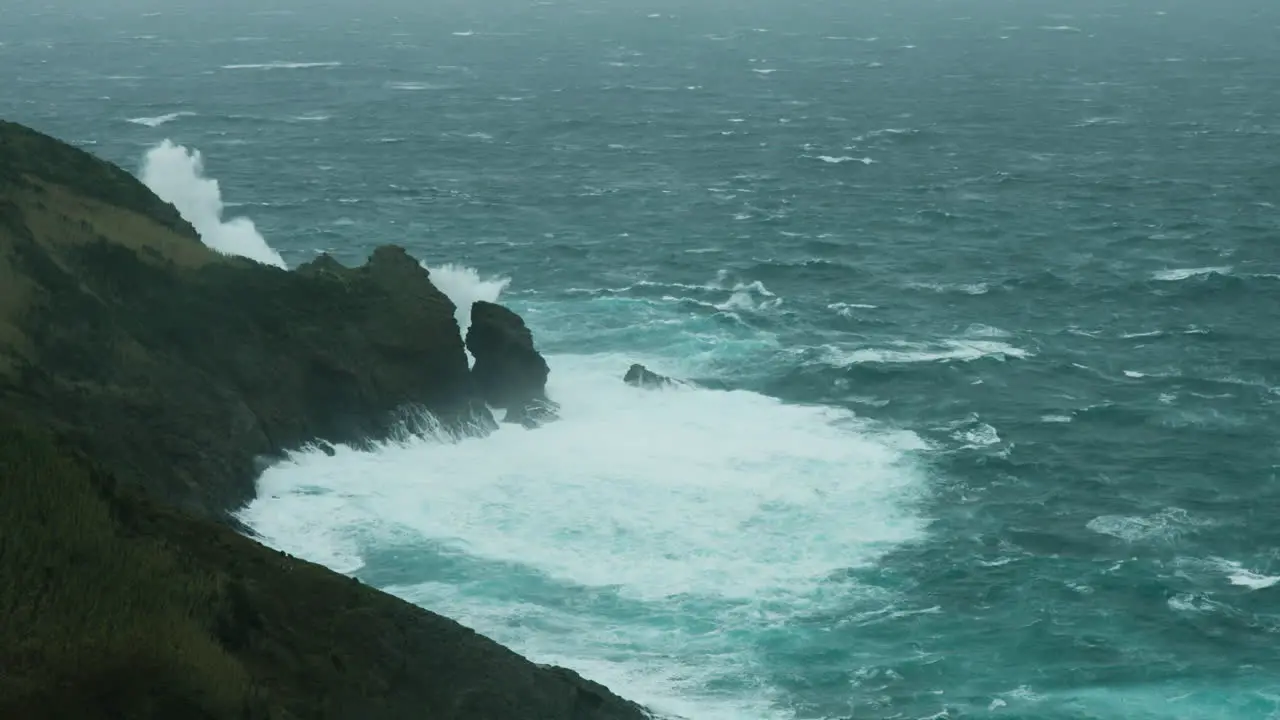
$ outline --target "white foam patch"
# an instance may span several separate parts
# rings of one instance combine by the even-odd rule
[[[188,111],[179,111],[158,116],[130,118],[127,121],[131,123],[148,127],[156,128],[183,117],[188,117],[195,116],[196,113]]]
[[[945,293],[960,292],[969,295],[983,295],[990,291],[987,283],[952,284],[932,283],[917,283],[913,282],[907,284],[907,287],[912,288],[928,290],[939,293]]]
[[[387,83],[386,87],[393,90],[406,91],[441,90],[450,88],[449,86],[417,81],[395,81]]]
[[[1002,441],[995,427],[985,423],[978,423],[972,426],[953,433],[954,438],[965,443],[967,448],[980,448],[998,444]]]
[[[1227,574],[1228,579],[1233,585],[1245,587],[1251,590],[1259,590],[1269,588],[1280,584],[1280,576],[1267,576],[1245,568],[1242,563],[1216,558],[1215,562],[1221,570]]]
[[[184,219],[191,223],[207,246],[225,254],[241,256],[282,268],[288,267],[281,256],[268,245],[251,220],[241,217],[223,220],[224,205],[217,179],[204,177],[202,156],[198,150],[190,150],[167,139],[146,152],[141,175],[142,182],[163,200],[174,205]]]
[[[761,281],[755,281],[748,283],[738,283],[733,286],[730,297],[722,303],[712,305],[717,309],[724,311],[737,310],[765,310],[775,308],[782,304],[782,299],[777,297],[773,292],[769,291]]]
[[[1186,268],[1182,269],[1172,269],[1160,271],[1153,273],[1153,279],[1161,281],[1179,281],[1205,275],[1216,274],[1224,275],[1231,272],[1232,267],[1228,266],[1216,266],[1214,267]]]
[[[856,162],[865,165],[875,164],[875,160],[869,157],[836,156],[820,155],[816,159],[828,164],[842,164],[850,162]]]
[[[342,66],[341,62],[334,61],[316,62],[300,62],[275,61],[264,63],[238,64],[221,65],[221,69],[228,70],[266,70],[332,68]]]
[[[747,637],[820,606],[834,573],[871,564],[894,547],[921,537],[926,522],[914,512],[925,479],[909,455],[926,447],[915,434],[876,429],[842,409],[791,405],[754,393],[683,388],[648,392],[624,385],[619,378],[633,358],[618,356],[553,356],[550,395],[562,405],[561,420],[534,431],[507,425],[489,436],[449,444],[427,439],[389,445],[373,455],[341,448],[333,458],[311,452],[268,470],[259,481],[259,498],[239,516],[272,546],[350,572],[362,564],[361,548],[413,542],[480,567],[467,577],[407,579],[393,590],[418,603],[451,614],[535,659],[572,667],[660,711],[700,718],[790,717],[771,711],[769,682]],[[471,589],[473,585],[500,583],[493,564],[594,598],[610,597],[632,609],[626,619],[545,592],[500,596]],[[752,690],[716,690],[714,679],[740,679]],[[828,594],[848,600],[848,588]]]
[[[832,310],[842,317],[851,318],[858,316],[856,310],[874,310],[880,307],[874,304],[858,303],[845,303],[839,302],[833,303],[827,305],[827,309]]]
[[[1178,508],[1168,508],[1149,516],[1106,515],[1095,517],[1086,524],[1086,528],[1097,533],[1112,536],[1130,543],[1143,542],[1173,542],[1190,530],[1198,526],[1204,526],[1206,522],[1193,517],[1185,510]]]
[[[827,362],[837,367],[846,367],[857,364],[872,363],[965,362],[988,357],[1001,360],[1014,359],[1025,359],[1032,356],[1031,352],[1003,342],[990,340],[949,339],[935,343],[899,342],[888,348],[863,348],[851,350],[828,346],[824,349]]]

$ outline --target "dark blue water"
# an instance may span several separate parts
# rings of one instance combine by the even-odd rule
[[[433,440],[371,456],[305,457],[263,480],[274,496],[255,505],[259,529],[274,541],[457,617],[539,659],[571,665],[660,710],[699,718],[1280,718],[1280,484],[1280,71],[1280,5],[1267,2],[795,2],[606,4],[583,2],[232,4],[116,4],[109,9],[0,1],[0,115],[65,138],[132,169],[164,138],[200,151],[231,215],[245,215],[293,265],[323,250],[357,263],[379,242],[400,242],[437,270],[455,297],[498,297],[524,312],[549,356],[566,423],[443,448]],[[633,359],[720,389],[644,399],[615,381]],[[383,478],[379,491],[350,487],[350,472]],[[439,479],[436,486],[403,479],[410,467]],[[284,513],[308,519],[283,527],[266,519]]]

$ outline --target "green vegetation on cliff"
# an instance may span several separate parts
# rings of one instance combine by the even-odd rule
[[[37,181],[59,186],[82,198],[94,200],[105,205],[146,217],[198,244],[199,240],[195,231],[179,214],[176,209],[156,196],[126,171],[110,163],[27,127],[0,119],[0,186],[30,186]]]
[[[568,672],[540,668],[466,628],[315,565],[267,549],[223,526],[166,509],[121,486],[110,473],[75,450],[56,443],[48,432],[0,420],[0,618],[0,717],[16,720],[95,719],[403,718],[633,719],[643,717],[638,709]]]
[[[117,496],[110,477],[71,450],[57,447],[47,432],[9,423],[0,425],[0,568],[0,666],[0,718],[239,717],[256,703],[247,671],[211,635],[219,619],[205,616],[221,606],[229,585],[225,574],[211,572],[183,557],[169,541],[138,534],[139,511]]]

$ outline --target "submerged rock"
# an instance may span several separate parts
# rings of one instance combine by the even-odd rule
[[[549,376],[549,366],[535,347],[531,333],[520,316],[506,307],[486,301],[476,301],[471,307],[471,324],[466,336],[466,346],[475,358],[472,375],[480,396],[491,406],[508,410],[507,421],[536,425],[554,417],[556,406],[546,397],[546,383]]]
[[[639,364],[632,364],[623,378],[625,383],[637,387],[648,389],[657,389],[669,387],[680,383],[666,376],[653,372],[643,365]]]

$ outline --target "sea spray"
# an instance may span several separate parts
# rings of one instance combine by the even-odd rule
[[[470,310],[473,302],[480,301],[496,302],[510,282],[509,278],[502,276],[483,278],[476,269],[450,263],[437,266],[428,266],[432,283],[454,302],[457,308],[456,315],[460,330],[464,336],[470,325]]]
[[[270,247],[250,219],[242,217],[223,219],[224,206],[218,181],[204,176],[202,154],[197,150],[191,150],[166,139],[146,152],[140,178],[157,196],[175,206],[184,219],[192,224],[206,245],[222,253],[246,257],[262,263],[283,268],[287,266],[280,254]]]

